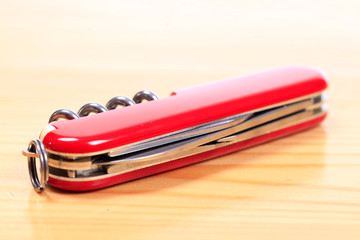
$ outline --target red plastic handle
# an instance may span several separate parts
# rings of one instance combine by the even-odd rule
[[[86,191],[93,190],[110,186],[125,182],[144,177],[174,169],[192,164],[233,152],[272,140],[291,134],[295,133],[314,126],[320,123],[327,115],[324,115],[320,117],[304,123],[300,124],[251,139],[214,150],[184,158],[141,169],[134,171],[113,176],[107,178],[89,181],[69,181],[57,179],[50,177],[48,183],[53,186],[62,189],[72,191]]]
[[[324,90],[328,86],[322,73],[314,69],[302,67],[287,67],[244,76],[232,78],[184,89],[174,91],[170,97],[110,111],[70,121],[60,121],[51,123],[55,130],[48,132],[42,139],[46,149],[61,153],[67,153],[76,154],[101,152],[121,146],[194,126],[226,117],[264,107]]]

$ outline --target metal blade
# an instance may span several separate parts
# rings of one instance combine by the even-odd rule
[[[313,99],[309,99],[300,102],[257,113],[252,114],[252,117],[248,118],[247,120],[220,130],[213,131],[194,137],[174,142],[133,153],[121,155],[116,157],[112,157],[112,159],[100,159],[94,163],[101,165],[112,165],[120,163],[124,161],[141,162],[156,161],[156,159],[172,158],[179,153],[189,150],[194,149],[199,146],[231,136],[233,134],[250,129],[263,124],[303,110],[313,105]]]

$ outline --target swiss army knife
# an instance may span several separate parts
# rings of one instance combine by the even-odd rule
[[[132,99],[122,96],[113,97],[106,106],[96,103],[89,103],[83,106],[78,113],[64,109],[57,110],[50,118],[49,123],[41,132],[39,139],[32,140],[27,148],[23,149],[23,154],[27,157],[31,182],[35,190],[40,192],[50,185],[57,188],[73,191],[85,191],[97,189],[159,173],[203,161],[259,144],[315,126],[325,118],[327,112],[326,95],[327,82],[323,73],[315,69],[306,67],[285,67],[242,76],[225,79],[175,91],[168,97],[160,99],[152,92],[147,90],[140,91]]]

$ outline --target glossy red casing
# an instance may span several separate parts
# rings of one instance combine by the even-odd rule
[[[122,146],[212,121],[261,108],[325,90],[328,85],[323,74],[317,70],[305,67],[286,67],[218,81],[175,91],[169,97],[107,112],[69,121],[60,121],[51,123],[55,130],[48,132],[42,139],[46,149],[54,152],[72,154],[93,153],[102,152]],[[325,115],[313,120],[215,150],[180,159],[150,167],[102,179],[90,181],[67,181],[55,179],[50,177],[48,183],[56,187],[67,190],[82,191],[97,189],[191,164],[212,158],[248,147],[281,137],[316,125],[324,119]]]

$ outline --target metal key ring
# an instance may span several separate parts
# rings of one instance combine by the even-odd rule
[[[47,187],[47,183],[49,175],[49,172],[47,156],[44,146],[41,140],[39,139],[33,139],[29,144],[28,149],[24,148],[22,152],[24,154],[23,155],[27,156],[28,162],[28,166],[30,177],[31,182],[36,192],[41,192]],[[40,162],[40,180],[37,171],[36,162],[36,158],[39,158]]]

